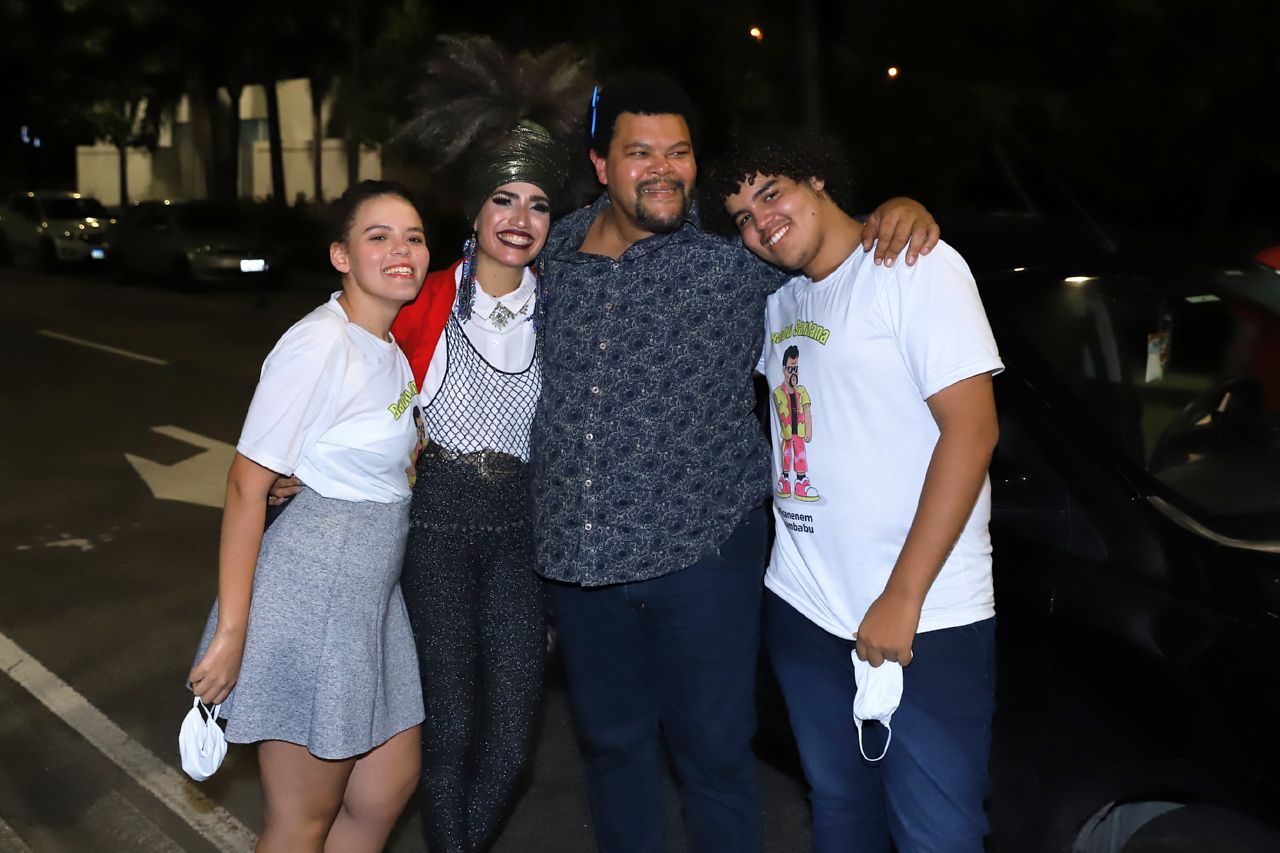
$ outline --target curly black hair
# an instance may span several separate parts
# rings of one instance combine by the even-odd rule
[[[814,176],[825,181],[824,192],[843,210],[849,212],[851,181],[847,159],[840,143],[833,137],[795,128],[767,128],[739,133],[722,155],[716,159],[699,179],[698,199],[702,223],[710,231],[725,235],[736,234],[739,230],[724,208],[724,200],[737,192],[743,181],[756,175],[784,176],[800,183]]]

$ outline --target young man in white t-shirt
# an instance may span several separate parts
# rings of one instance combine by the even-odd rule
[[[834,144],[792,137],[750,139],[714,171],[712,190],[749,249],[767,262],[800,273],[767,300],[764,348],[758,367],[771,389],[786,388],[788,376],[803,364],[805,433],[806,470],[821,472],[821,496],[799,505],[778,487],[774,506],[777,534],[766,579],[766,641],[787,705],[812,795],[815,847],[820,852],[889,850],[890,837],[900,851],[981,851],[987,826],[983,809],[994,695],[994,625],[987,469],[998,432],[991,377],[1003,369],[971,273],[961,257],[943,242],[916,264],[876,264],[860,244],[863,227],[838,204],[842,167]],[[775,478],[785,480],[796,423],[782,423],[777,405],[772,412]],[[855,724],[851,709],[880,723]],[[856,677],[854,657],[871,665]]]

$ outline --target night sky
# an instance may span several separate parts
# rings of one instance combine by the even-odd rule
[[[711,156],[729,135],[756,122],[814,124],[845,139],[855,170],[859,203],[868,207],[889,194],[913,194],[938,211],[1015,208],[1035,186],[1051,186],[1101,220],[1246,248],[1280,239],[1280,4],[1237,0],[1207,4],[1185,0],[1109,2],[847,2],[636,4],[579,1],[515,4],[274,0],[254,3],[231,0],[212,9],[150,0],[0,0],[0,73],[8,91],[0,111],[0,190],[72,185],[75,145],[93,139],[92,102],[141,63],[152,62],[174,81],[193,86],[210,79],[214,69],[258,56],[252,75],[305,76],[318,64],[340,75],[354,41],[363,45],[363,72],[371,80],[364,136],[377,140],[409,115],[413,77],[439,32],[486,32],[511,47],[541,49],[564,40],[576,45],[601,77],[631,68],[662,70],[685,82],[703,111],[702,157]],[[41,134],[41,150],[19,139],[22,124]],[[128,54],[109,47],[141,40]],[[270,34],[257,43],[244,31]]]

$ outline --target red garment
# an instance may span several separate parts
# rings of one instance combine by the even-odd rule
[[[1259,251],[1255,257],[1260,262],[1274,269],[1280,271],[1280,246],[1274,246]]]
[[[410,363],[416,384],[420,389],[456,297],[455,275],[457,267],[461,264],[460,260],[448,268],[429,274],[416,298],[402,307],[391,326],[391,332]]]

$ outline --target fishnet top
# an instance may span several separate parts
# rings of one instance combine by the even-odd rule
[[[540,343],[536,344],[534,354],[528,366],[518,372],[501,371],[488,362],[467,337],[456,317],[451,314],[445,328],[446,368],[442,385],[423,411],[425,434],[430,441],[456,453],[470,453],[488,450],[506,453],[527,462],[529,457],[531,427],[541,387]]]

